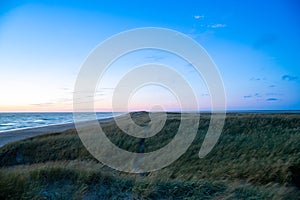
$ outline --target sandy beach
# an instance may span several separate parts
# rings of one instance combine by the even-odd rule
[[[33,137],[40,135],[54,133],[66,131],[66,130],[75,128],[74,123],[66,123],[68,124],[53,125],[31,128],[8,131],[7,131],[0,133],[0,147],[1,147],[8,143],[17,141]],[[114,118],[109,118],[107,119],[102,119],[98,121],[102,123],[103,123],[111,121]],[[87,122],[82,122],[81,126],[87,126],[90,124]]]
[[[51,125],[42,127],[32,128],[17,130],[8,131],[1,133],[0,134],[0,147],[1,147],[8,143],[13,142],[24,139],[40,135],[44,134],[51,133],[59,132],[74,128],[74,124],[72,123],[68,123],[70,124],[55,125]]]

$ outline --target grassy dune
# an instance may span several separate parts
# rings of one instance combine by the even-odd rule
[[[198,152],[208,128],[210,115],[204,113],[201,117],[197,136],[187,152],[171,165],[161,170],[141,175],[119,172],[101,164],[90,155],[82,144],[75,130],[70,130],[60,133],[45,135],[8,144],[0,149],[0,199],[71,199],[178,199],[271,199],[297,199],[300,195],[300,114],[228,114],[223,132],[217,144],[212,151],[203,159],[198,159]],[[145,147],[144,152],[150,152],[160,148],[168,143],[173,138],[180,123],[180,114],[170,113],[164,127],[156,136],[143,140]],[[137,152],[141,140],[125,134],[118,128],[114,122],[106,122],[102,126],[110,140],[120,147],[130,151]],[[138,125],[148,120],[147,112],[141,115],[133,114],[132,117]]]

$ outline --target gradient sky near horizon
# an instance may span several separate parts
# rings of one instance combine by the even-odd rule
[[[89,54],[97,45],[113,35],[133,28],[150,27],[159,27],[172,29],[188,35],[205,48],[218,67],[223,80],[227,98],[227,110],[300,110],[300,3],[296,0],[252,1],[161,1],[157,0],[133,1],[64,1],[25,0],[15,1],[4,0],[0,2],[0,112],[21,111],[72,111],[72,102],[74,85],[81,66]],[[164,52],[154,51],[144,51],[118,60],[108,74],[106,83],[95,93],[97,111],[111,111],[111,97],[116,83],[129,66],[150,62],[165,63],[171,65],[188,79],[195,90],[201,108],[205,110],[210,108],[209,95],[206,88],[202,86],[201,77],[196,77],[192,68],[177,58]],[[140,93],[136,93],[130,101],[131,109],[143,110],[160,103],[170,110],[175,110],[178,105],[174,96],[161,88],[145,87]]]

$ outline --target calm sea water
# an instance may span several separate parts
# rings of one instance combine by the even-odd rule
[[[49,113],[0,113],[0,133],[3,132],[13,130],[31,128],[52,125],[64,124],[73,122],[73,114],[69,112],[70,113],[51,113],[47,112]],[[121,115],[122,113],[100,112],[95,114],[99,120],[100,119],[110,118],[114,116]],[[80,113],[82,120],[87,120],[87,114],[85,113]]]

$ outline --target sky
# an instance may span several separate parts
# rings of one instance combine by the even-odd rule
[[[49,111],[72,111],[74,86],[76,79],[85,60],[95,47],[112,36],[126,30],[145,27],[159,27],[171,29],[187,35],[200,44],[209,54],[218,68],[223,81],[226,93],[227,110],[300,110],[300,61],[299,57],[300,47],[300,3],[296,0],[252,1],[172,1],[160,0],[128,1],[64,1],[49,0],[31,1],[21,0],[17,1],[1,0],[0,5],[0,112]],[[112,95],[119,80],[127,73],[130,68],[146,63],[161,63],[171,66],[181,74],[193,88],[199,104],[199,109],[210,110],[210,95],[201,76],[185,61],[169,53],[156,50],[143,50],[123,56],[111,65],[107,73],[100,82],[95,93],[95,107],[97,111],[112,111]],[[174,95],[166,89],[155,85],[150,85],[133,92],[128,102],[129,110],[148,110],[155,105],[159,104],[167,110],[176,110],[180,104]]]

